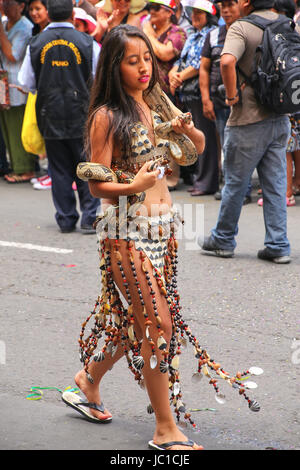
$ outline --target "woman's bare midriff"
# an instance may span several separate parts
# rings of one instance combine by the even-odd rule
[[[162,179],[157,181],[155,185],[151,188],[146,191],[146,197],[142,205],[138,210],[140,211],[141,215],[156,216],[156,215],[168,213],[172,205],[172,200],[168,188],[166,177]],[[103,212],[111,205],[118,205],[119,203],[118,198],[108,199],[104,197],[101,201],[101,207]]]

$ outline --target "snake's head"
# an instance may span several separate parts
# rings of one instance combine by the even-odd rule
[[[177,116],[177,120],[178,118],[182,123],[187,124],[189,124],[192,120],[192,114],[189,112],[185,113],[183,113]]]

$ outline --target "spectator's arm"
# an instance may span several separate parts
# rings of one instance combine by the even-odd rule
[[[18,75],[18,81],[21,87],[25,92],[29,92],[29,91],[33,93],[36,91],[36,80],[34,71],[32,66],[30,54],[30,46],[28,46],[26,50],[26,52],[25,57],[19,72]]]
[[[173,59],[176,55],[175,51],[174,50],[173,43],[169,40],[167,44],[163,44],[157,39],[156,34],[150,22],[148,20],[143,26],[143,30],[146,35],[147,35],[149,40],[150,40],[152,46],[156,57],[162,61],[168,61]]]
[[[211,59],[204,57],[202,57],[200,68],[199,79],[199,83],[201,94],[203,109],[203,113],[205,117],[211,120],[215,120],[216,118],[214,111],[214,107],[212,102],[210,98],[210,77]]]
[[[17,61],[13,54],[12,45],[8,39],[6,34],[4,30],[2,22],[0,20],[0,47],[3,53],[8,61],[14,63]]]
[[[162,61],[166,61],[167,62],[175,58],[175,53],[172,42],[170,41],[166,44],[164,44],[160,43],[156,37],[152,36],[148,36],[149,39],[153,48],[156,57]]]
[[[101,48],[100,49],[100,45],[95,41],[93,41],[93,50],[92,67],[92,72],[94,78],[95,76],[98,62]]]
[[[198,75],[199,74],[199,70],[196,69],[191,65],[187,67],[179,73],[181,80],[184,81],[190,78],[192,78]]]
[[[227,96],[226,103],[230,106],[236,104],[239,100],[237,87],[236,64],[237,60],[235,56],[228,53],[226,53],[221,56],[221,66],[220,64],[222,79],[225,87],[226,93],[226,98]]]

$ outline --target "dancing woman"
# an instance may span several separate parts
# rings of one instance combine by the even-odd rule
[[[181,114],[167,98],[158,85],[158,70],[151,44],[143,32],[133,26],[123,25],[113,29],[105,38],[92,91],[87,129],[90,162],[79,165],[78,176],[88,180],[92,196],[101,198],[103,213],[97,220],[97,231],[99,238],[100,267],[102,278],[102,291],[90,316],[94,321],[90,334],[84,338],[87,321],[82,324],[79,342],[84,367],[75,377],[75,382],[86,397],[85,403],[73,392],[64,392],[62,400],[91,420],[101,423],[111,422],[112,416],[101,401],[99,386],[104,375],[124,355],[138,383],[146,388],[156,420],[153,440],[149,442],[150,448],[176,450],[199,450],[203,448],[188,439],[177,426],[170,405],[171,398],[178,419],[182,412],[186,420],[193,423],[182,402],[178,368],[180,348],[187,339],[193,344],[197,353],[199,376],[203,365],[209,376],[208,366],[221,374],[220,364],[215,364],[201,347],[181,317],[176,281],[177,245],[174,233],[180,219],[172,205],[164,173],[167,174],[166,159],[175,158],[182,165],[191,164],[203,150],[205,143],[204,134],[195,128],[190,116]],[[127,196],[127,218],[122,215],[120,196]],[[101,350],[96,352],[97,342],[103,336],[105,341]],[[127,302],[125,307],[120,294]],[[218,390],[215,379],[214,387]]]

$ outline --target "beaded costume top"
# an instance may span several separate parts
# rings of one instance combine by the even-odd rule
[[[135,174],[139,171],[145,162],[152,160],[156,160],[157,158],[165,156],[166,158],[170,157],[170,146],[169,141],[158,136],[155,132],[156,127],[163,122],[162,118],[155,112],[151,109],[151,113],[155,138],[155,147],[148,136],[149,132],[146,126],[140,122],[137,123],[131,126],[130,132],[131,136],[131,151],[129,156],[125,159],[112,161],[112,168],[114,171],[119,170],[128,171]]]

